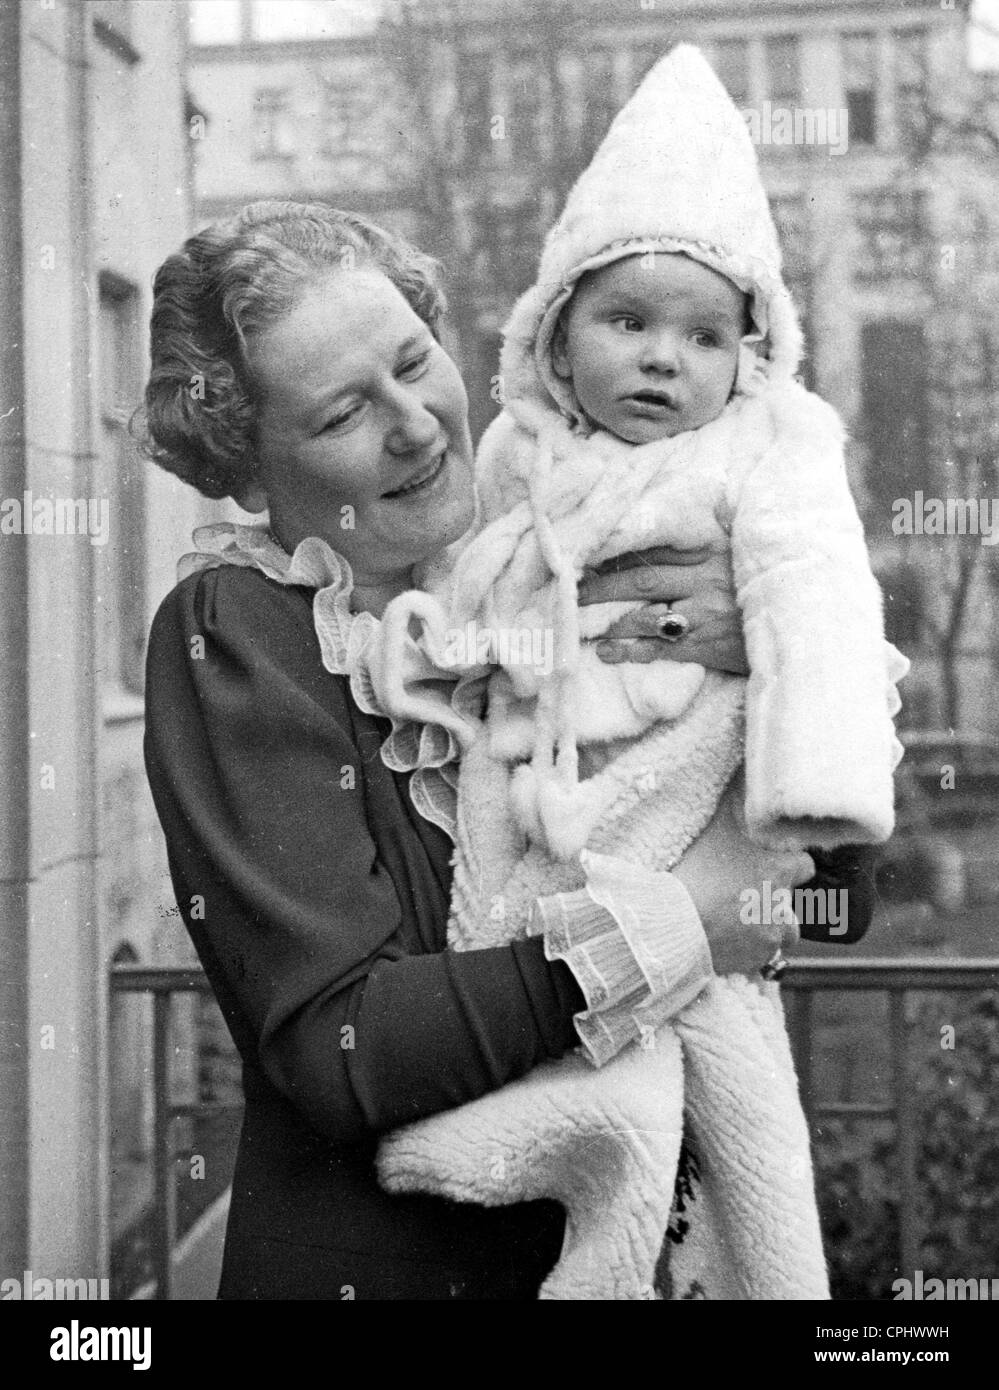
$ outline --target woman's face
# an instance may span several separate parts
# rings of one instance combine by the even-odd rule
[[[249,359],[259,392],[257,431],[259,474],[275,536],[289,552],[306,536],[320,536],[350,562],[358,585],[408,584],[411,566],[433,556],[468,530],[473,518],[472,448],[467,419],[467,397],[457,367],[389,279],[377,269],[333,270],[307,285],[290,314],[257,335],[248,344]]]

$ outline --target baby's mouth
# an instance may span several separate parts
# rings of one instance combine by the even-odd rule
[[[650,389],[646,389],[633,394],[627,398],[632,403],[656,412],[675,411],[677,407],[675,401],[666,393]]]

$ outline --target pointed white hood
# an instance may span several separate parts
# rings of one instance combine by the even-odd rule
[[[695,46],[679,45],[657,64],[616,118],[594,158],[578,180],[544,246],[536,284],[517,301],[505,328],[501,367],[506,398],[553,399],[566,414],[578,420],[582,416],[570,384],[556,376],[550,360],[556,322],[580,276],[624,257],[645,252],[681,252],[726,276],[749,294],[761,358],[751,348],[743,350],[736,390],[749,390],[759,362],[770,379],[791,377],[798,366],[802,343],[796,312],[781,278],[780,248],[747,126],[706,59]]]

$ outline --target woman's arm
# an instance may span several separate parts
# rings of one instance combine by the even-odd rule
[[[274,585],[257,572],[226,567],[187,580],[167,598],[154,624],[149,647],[146,755],[150,781],[166,837],[177,898],[240,1048],[323,1135],[347,1143],[474,1099],[576,1046],[573,1018],[587,1003],[567,964],[545,960],[543,937],[472,953],[444,950],[449,886],[441,852],[438,875],[421,849],[413,810],[400,817],[397,786],[378,759],[383,731],[352,709],[343,682],[322,669],[312,627],[310,594]],[[771,954],[767,929],[745,928],[731,909],[743,887],[767,879],[786,883],[796,857],[756,850],[727,823],[693,848],[677,871],[704,923],[717,969],[737,968],[729,960],[735,945],[751,969]],[[416,867],[406,872],[407,854],[416,854]]]
[[[380,855],[369,823],[392,823],[394,783],[377,758],[383,729],[356,736],[344,683],[322,670],[311,622],[311,602],[299,591],[278,587],[254,571],[225,567],[186,581],[164,602],[151,633],[148,675],[147,768],[168,844],[176,893],[192,936],[219,991],[241,1049],[258,1060],[271,1081],[328,1137],[344,1143],[464,1102],[503,1084],[575,1045],[572,1017],[585,1003],[566,965],[545,960],[538,939],[463,955],[443,950],[449,886],[442,853],[437,881],[411,823],[403,817]],[[413,858],[413,874],[397,869]],[[394,855],[394,877],[384,860]]]

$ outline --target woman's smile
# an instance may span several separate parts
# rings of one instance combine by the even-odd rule
[[[448,456],[446,445],[434,457],[427,466],[421,469],[405,484],[384,494],[384,497],[391,499],[405,499],[417,496],[424,497],[432,490],[435,483],[442,479],[448,463]]]

